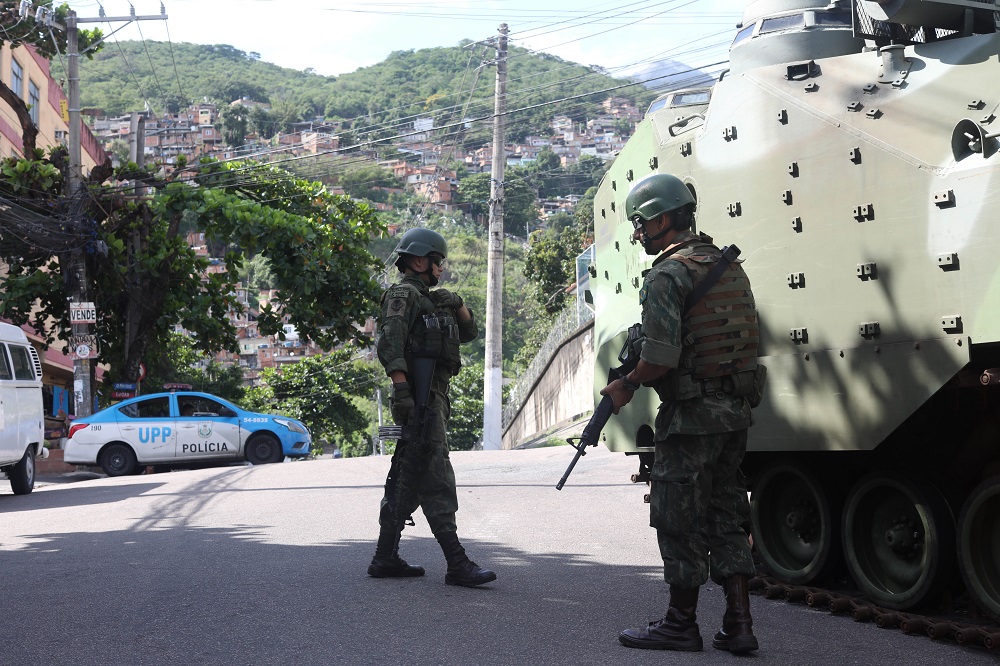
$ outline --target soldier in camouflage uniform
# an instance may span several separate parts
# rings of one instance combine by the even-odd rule
[[[446,583],[450,585],[477,586],[497,579],[494,572],[480,567],[469,559],[458,539],[455,515],[458,508],[455,476],[449,457],[446,431],[450,410],[448,391],[451,377],[458,373],[461,366],[459,344],[475,339],[479,333],[473,316],[460,297],[444,289],[428,290],[438,284],[447,252],[446,239],[432,230],[417,228],[405,232],[398,246],[396,266],[403,275],[402,280],[382,294],[377,347],[378,357],[392,381],[391,412],[394,423],[405,426],[414,407],[414,355],[436,358],[426,406],[435,413],[425,451],[418,451],[412,443],[400,441],[393,457],[380,512],[380,532],[375,554],[367,573],[375,578],[423,576],[423,567],[408,564],[397,554],[403,517],[409,516],[420,506],[447,559]],[[397,492],[405,482],[415,493]],[[441,332],[427,328],[429,322],[439,324]],[[415,467],[417,478],[401,478],[405,474],[414,474]]]
[[[664,565],[664,576],[671,589],[667,615],[643,628],[624,630],[619,638],[623,645],[636,648],[699,651],[703,645],[695,617],[699,588],[710,578],[723,586],[728,606],[712,646],[735,653],[757,650],[749,608],[748,579],[755,572],[746,527],[750,522],[745,483],[739,467],[745,453],[752,412],[748,400],[755,377],[758,335],[757,315],[748,279],[740,264],[731,264],[700,301],[684,303],[723,254],[706,235],[692,233],[695,202],[690,190],[676,176],[656,173],[637,183],[626,199],[626,213],[635,228],[634,237],[649,255],[659,255],[645,276],[640,295],[644,341],[638,368],[601,391],[613,397],[616,414],[642,384],[654,388],[662,401],[655,420],[655,458],[651,473],[650,511]]]

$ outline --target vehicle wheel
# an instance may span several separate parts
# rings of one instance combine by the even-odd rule
[[[824,482],[805,466],[785,461],[780,461],[765,467],[754,487],[751,504],[754,544],[762,564],[776,578],[788,584],[802,585],[821,579],[832,573],[840,563],[840,501]]]
[[[246,443],[245,457],[252,464],[256,465],[263,464],[276,463],[282,460],[282,449],[279,441],[271,435],[266,434],[262,434],[254,437]]]
[[[873,602],[892,609],[908,609],[935,598],[951,583],[954,569],[954,520],[942,495],[930,485],[901,475],[874,473],[860,480],[850,492],[845,506],[843,529],[843,546],[849,572],[864,594]]]
[[[15,495],[23,495],[31,493],[34,487],[36,466],[33,448],[29,447],[25,452],[20,461],[13,465],[9,473],[9,478],[12,490]]]
[[[975,488],[966,500],[960,515],[958,545],[959,569],[969,592],[983,611],[996,620],[1000,620],[1000,476],[985,481]]]
[[[101,454],[99,462],[101,467],[105,473],[110,477],[129,475],[134,473],[137,466],[137,460],[134,452],[129,446],[122,444],[112,444],[104,449]]]

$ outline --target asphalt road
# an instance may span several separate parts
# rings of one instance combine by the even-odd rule
[[[562,447],[524,451],[453,453],[460,489],[459,533],[473,559],[498,571],[498,582],[477,590],[444,585],[444,560],[422,517],[403,535],[402,556],[428,568],[428,575],[414,580],[371,579],[364,574],[375,544],[377,505],[389,459],[322,460],[255,467],[233,467],[44,485],[28,496],[16,497],[0,482],[0,614],[6,634],[0,649],[0,664],[188,665],[453,664],[459,665],[610,664],[995,664],[999,657],[985,651],[913,637],[799,605],[752,596],[756,632],[762,647],[755,656],[736,657],[709,647],[725,604],[718,586],[704,588],[698,614],[707,650],[693,654],[633,650],[618,645],[618,631],[662,616],[667,594],[640,486],[629,483],[635,459],[592,448],[562,491],[553,489],[573,451]]]

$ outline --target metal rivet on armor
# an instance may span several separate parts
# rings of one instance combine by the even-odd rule
[[[956,342],[957,346],[962,346],[963,343],[961,339],[957,339]]]
[[[905,83],[905,79],[903,78],[895,78],[891,83],[891,85],[895,88],[899,88],[903,87]]]
[[[878,86],[877,85],[873,83],[869,83],[864,86],[863,89],[865,93],[869,93],[869,94],[873,93],[877,90]]]
[[[613,190],[615,190],[617,189],[615,180],[612,180],[612,181],[611,185]]]
[[[619,241],[615,241],[615,247],[616,251],[620,251],[620,248]]]
[[[680,148],[680,152],[682,156],[686,157],[692,155],[692,147],[691,142],[686,142],[681,144]]]
[[[606,218],[606,211],[603,207],[601,210],[601,214],[602,218]]]
[[[968,103],[967,107],[971,110],[978,110],[984,108],[985,102],[981,99],[974,99]]]
[[[961,315],[946,315],[941,317],[941,326],[944,330],[954,332],[961,332],[962,328]]]
[[[732,126],[724,128],[723,133],[723,138],[727,141],[731,141],[736,140],[737,136],[737,130],[736,126]]]
[[[612,211],[615,211],[616,209],[616,204],[613,200],[610,204],[610,207]]]
[[[797,232],[802,232],[802,222],[801,217],[794,217],[791,222],[793,230]]]
[[[858,101],[853,101],[847,104],[847,110],[853,112],[857,112],[861,110],[864,106]]]
[[[879,108],[871,108],[866,113],[866,117],[873,119],[877,119],[881,117],[882,113]]]
[[[874,211],[873,204],[867,203],[855,207],[853,211],[853,217],[858,223],[868,220],[874,220]]]
[[[861,153],[859,147],[854,147],[849,153],[849,158],[853,163],[857,164],[861,164]]]
[[[937,256],[937,263],[939,267],[946,271],[951,270],[957,270],[959,266],[958,257],[956,252],[942,254]]]
[[[817,91],[819,89],[819,85],[816,83],[808,83],[804,88],[805,92],[809,92],[809,93]]]
[[[741,202],[735,202],[728,205],[727,210],[730,217],[735,217],[741,215]]]
[[[628,181],[632,181],[634,176],[633,175],[633,170],[630,169],[626,171],[626,177]]]
[[[994,120],[996,116],[991,113],[984,116],[979,120],[983,124],[989,124]]]
[[[940,208],[952,207],[955,203],[955,196],[953,190],[949,189],[950,190],[943,190],[933,193],[933,203]]]
[[[804,359],[805,361],[809,361],[810,359],[810,355],[809,353],[805,353],[804,355]]]
[[[788,174],[794,177],[798,177],[799,171],[797,162],[790,162],[787,167]]]
[[[846,357],[845,356],[845,352],[842,350],[840,350],[839,355],[842,358]]]
[[[656,156],[652,156],[649,161],[649,165],[650,169],[654,170],[658,168],[658,159]]]
[[[875,262],[866,262],[864,263],[857,264],[856,273],[857,277],[863,280],[872,280],[877,279],[877,266]]]
[[[788,205],[792,205],[792,194],[791,190],[786,190],[781,193],[781,200]]]
[[[783,124],[787,124],[788,120],[788,114],[786,109],[780,109],[777,114],[777,119],[779,123]]]

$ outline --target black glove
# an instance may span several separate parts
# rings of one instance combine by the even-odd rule
[[[407,382],[393,383],[390,410],[393,421],[396,425],[406,425],[415,404]]]
[[[444,289],[439,289],[430,293],[430,298],[437,307],[445,307],[454,309],[456,311],[462,308],[464,303],[461,297]]]

